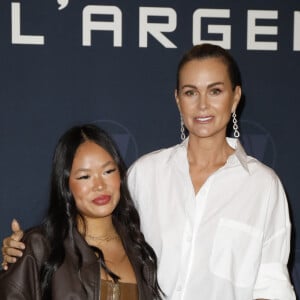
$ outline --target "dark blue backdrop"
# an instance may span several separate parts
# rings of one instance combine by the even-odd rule
[[[294,231],[292,244],[291,269],[296,290],[300,293],[300,240],[297,232],[300,228],[299,199],[300,194],[298,180],[300,144],[298,137],[299,105],[298,96],[300,65],[300,2],[295,0],[261,2],[257,0],[239,2],[222,0],[208,1],[183,0],[171,1],[134,1],[66,0],[52,1],[26,0],[13,2],[6,0],[0,2],[0,136],[1,140],[0,153],[0,239],[10,233],[10,220],[16,216],[25,229],[39,222],[46,208],[50,162],[54,146],[59,135],[67,128],[77,123],[94,122],[104,127],[114,135],[128,164],[144,153],[180,142],[179,119],[173,95],[177,62],[183,53],[194,44],[206,40],[219,43],[230,50],[240,65],[243,78],[245,99],[240,116],[242,140],[248,152],[275,169],[282,180],[288,194]],[[216,33],[211,33],[214,24]]]

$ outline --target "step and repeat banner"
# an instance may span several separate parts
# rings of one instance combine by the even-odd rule
[[[0,4],[0,175],[0,239],[10,234],[10,222],[15,216],[25,229],[40,222],[47,206],[48,184],[52,153],[58,137],[72,125],[85,122],[94,122],[113,134],[128,165],[144,153],[180,142],[180,121],[174,98],[177,64],[183,53],[194,45],[204,42],[212,42],[230,50],[240,66],[243,82],[244,101],[239,117],[241,140],[248,152],[275,170],[285,186],[288,197],[293,227],[290,268],[296,290],[300,295],[300,214],[299,163],[300,145],[299,133],[300,89],[300,2],[295,0],[277,1],[261,1],[257,0],[235,1],[223,0],[207,1],[201,0],[149,1],[51,0],[46,1],[34,0],[2,0]]]

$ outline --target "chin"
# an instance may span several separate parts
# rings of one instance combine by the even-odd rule
[[[189,135],[190,137],[199,138],[207,138],[212,137],[215,135],[208,132],[199,132],[191,133],[190,131]]]

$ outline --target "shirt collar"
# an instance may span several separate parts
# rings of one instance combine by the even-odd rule
[[[249,173],[249,170],[247,160],[247,155],[244,149],[239,140],[235,138],[231,138],[227,137],[226,139],[228,144],[234,149],[235,149],[235,152],[230,156],[229,157],[227,163],[229,165],[234,165],[238,163]]]
[[[235,166],[233,165],[240,164],[249,174],[249,170],[247,162],[247,155],[243,147],[238,139],[234,138],[227,137],[226,139],[227,143],[236,151],[231,155],[230,155],[227,161],[226,165],[231,166]],[[182,143],[178,145],[185,160],[186,160],[187,154],[187,147],[189,138],[187,137]]]

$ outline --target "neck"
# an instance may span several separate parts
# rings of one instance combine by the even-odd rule
[[[193,136],[190,136],[188,146],[187,153],[188,159],[190,164],[196,164],[194,165],[204,166],[218,164],[224,164],[228,158],[234,151],[228,144],[226,140],[225,136],[220,138],[211,137],[205,138],[201,138]]]
[[[78,228],[79,232],[85,236],[96,237],[94,238],[100,237],[98,238],[105,237],[115,235],[116,235],[116,231],[113,225],[111,216],[106,216],[108,217],[100,218],[90,218],[86,217],[84,218],[85,224],[85,233],[84,231],[84,227],[80,218],[78,221]]]

